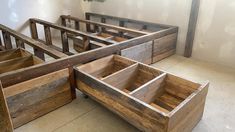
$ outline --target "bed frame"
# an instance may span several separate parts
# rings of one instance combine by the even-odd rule
[[[1,40],[0,47],[3,52],[10,52],[13,46],[10,38],[15,37],[18,50],[24,51],[25,44],[33,47],[34,51],[33,55],[44,62],[46,54],[56,59],[56,60],[39,64],[0,74],[1,89],[0,96],[1,105],[0,108],[0,130],[11,131],[15,128],[20,126],[61,106],[70,102],[76,98],[75,89],[77,88],[104,105],[141,130],[155,130],[164,131],[177,130],[177,122],[180,120],[185,120],[178,128],[182,128],[188,126],[186,130],[191,130],[201,118],[203,112],[208,83],[204,85],[197,84],[187,80],[176,77],[172,75],[145,65],[153,63],[175,53],[176,44],[178,29],[177,27],[143,22],[123,18],[87,13],[86,16],[87,20],[83,20],[69,16],[61,16],[62,26],[58,25],[42,20],[34,18],[30,19],[30,28],[32,38],[27,37],[12,30],[2,25],[0,27],[3,33],[4,44]],[[156,84],[163,84],[168,81],[167,77],[169,77],[181,82],[187,86],[193,85],[194,90],[180,103],[173,108],[160,108],[164,106],[154,108],[143,97],[150,97],[146,91],[154,91],[158,93]],[[128,63],[123,65],[119,66],[113,71],[108,70],[105,74],[111,74],[107,77],[114,77],[123,76],[121,73],[128,70],[127,74],[135,74],[135,71],[142,71],[144,77],[139,80],[147,80],[133,85],[139,86],[136,90],[128,89],[123,91],[117,90],[116,86],[112,84],[112,79],[107,78],[107,81],[96,79],[92,73],[81,70],[79,66],[84,67],[88,70],[93,70],[85,67],[94,61],[102,61],[101,66],[106,67],[111,61],[113,57],[120,61],[116,64]],[[53,44],[51,29],[55,29],[61,31],[61,48]],[[190,109],[195,109],[196,117],[182,117],[181,112],[186,112]],[[39,39],[37,25],[43,25],[44,28],[45,40]],[[78,53],[72,54],[69,48],[69,39],[73,39],[74,47],[77,48]],[[142,25],[141,31],[133,28],[128,27],[128,23],[133,23]],[[107,24],[110,18],[120,21],[120,25]],[[101,23],[89,20],[93,16],[101,16]],[[75,28],[70,27],[64,27],[73,20]],[[172,89],[173,93],[179,89],[185,92],[183,88],[179,87],[178,89],[173,87]],[[81,23],[85,23],[86,31],[81,30]],[[110,107],[110,103],[114,103],[118,106],[122,105],[122,107]],[[138,112],[132,120],[132,114],[129,111]],[[193,124],[186,124],[189,118],[193,120]],[[101,91],[104,91],[104,98],[99,97]],[[194,103],[201,103],[200,107],[195,107]],[[125,109],[129,112],[126,114],[120,109]],[[151,27],[155,27],[155,31],[150,31]],[[158,120],[165,121],[158,124]],[[142,90],[146,92],[138,94]],[[162,129],[156,129],[160,125]],[[107,69],[114,69],[111,66]],[[96,91],[95,95],[92,90]],[[124,98],[123,102],[120,98]],[[145,121],[141,122],[142,118]],[[109,98],[113,96],[116,98]],[[108,81],[111,81],[111,85]],[[154,87],[148,87],[153,85]]]

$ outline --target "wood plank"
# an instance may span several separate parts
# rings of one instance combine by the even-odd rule
[[[80,30],[80,23],[77,21],[75,21],[75,28],[76,30]]]
[[[27,67],[32,66],[34,65],[33,58],[32,56],[30,56],[26,57],[18,58],[6,61],[0,62],[0,74],[12,71],[19,69],[21,69]]]
[[[147,64],[151,64],[152,62],[152,52],[153,48],[152,41],[145,43],[140,45],[125,49],[121,51],[121,55],[123,56],[134,60],[140,62]]]
[[[62,45],[63,53],[65,53],[69,52],[69,44],[68,39],[67,32],[63,31],[61,31],[61,35]]]
[[[0,54],[0,62],[13,59],[21,57],[23,57],[19,49],[11,49],[13,50],[1,51]]]
[[[191,9],[190,17],[189,20],[188,29],[187,36],[185,44],[185,49],[184,56],[187,57],[191,57],[192,53],[193,46],[195,34],[197,25],[197,21],[199,12],[200,4],[200,0],[192,0]]]
[[[24,42],[20,39],[16,38],[15,37],[16,45],[18,48],[25,48]]]
[[[153,98],[156,97],[157,93],[162,91],[161,88],[162,88],[161,86],[163,85],[163,81],[164,81],[166,77],[166,73],[165,73],[161,75],[151,81],[147,83],[129,94],[136,98],[137,98],[149,104],[151,101],[152,103]]]
[[[13,127],[11,119],[9,112],[7,103],[6,102],[5,96],[3,90],[3,88],[0,80],[0,128],[1,132],[13,132]]]
[[[7,49],[12,49],[12,44],[11,37],[9,33],[5,31],[2,31],[3,38],[6,50]]]
[[[48,45],[52,45],[52,43],[51,32],[50,27],[46,26],[44,26],[44,32],[47,46]]]

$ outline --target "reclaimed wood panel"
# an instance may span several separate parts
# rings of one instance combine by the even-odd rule
[[[177,33],[173,33],[175,34],[169,34],[171,35],[164,36],[161,38],[154,40],[153,49],[153,60],[152,64],[153,63],[157,62],[165,58],[174,54],[175,54],[176,50],[177,37]]]
[[[63,105],[72,101],[72,93],[70,85],[70,81],[69,79],[70,77],[68,68],[63,70],[52,73],[24,82],[5,88],[4,89],[5,94],[9,108],[10,113],[13,121],[14,127],[15,128],[16,128],[45,114]]]
[[[4,95],[3,88],[0,80],[0,131],[3,132],[13,132],[13,128],[11,118],[9,113],[8,106],[6,102],[5,96]]]
[[[121,51],[121,56],[123,56],[134,60],[140,62],[147,64],[151,64],[152,62],[152,58],[153,42],[151,41],[140,45],[125,49]]]

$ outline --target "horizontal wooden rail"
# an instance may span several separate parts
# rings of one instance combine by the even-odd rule
[[[42,20],[41,19],[31,18],[30,21],[30,23],[37,24],[39,24],[50,27],[51,28],[53,28],[61,31],[67,33],[74,35],[83,37],[87,37],[91,40],[97,41],[100,42],[107,44],[111,44],[115,43],[113,41],[109,41],[104,39],[100,37],[95,36],[90,34],[75,30],[75,29],[68,28],[63,26],[57,25],[53,23]],[[34,34],[36,34],[35,32]]]
[[[0,25],[0,30],[1,30],[10,36],[14,37],[17,41],[15,42],[19,45],[27,44],[31,46],[36,49],[41,51],[56,59],[63,58],[63,57],[67,57],[68,56],[64,54],[55,50],[54,49],[47,46],[37,41],[36,41],[29,37],[25,35],[19,33],[1,24]]]
[[[67,15],[61,15],[61,17],[62,21],[69,20],[74,20],[76,22],[80,22],[88,24],[92,24],[93,25],[105,28],[112,29],[119,31],[125,32],[137,35],[144,35],[149,34],[148,32],[140,31],[126,28],[112,25],[101,23],[88,20],[85,20],[74,17]],[[104,23],[104,20],[103,21]]]
[[[0,75],[0,79],[2,82],[4,87],[10,86],[30,79],[50,73],[59,70],[66,68],[68,68],[72,69],[73,66],[76,65],[83,63],[86,63],[90,61],[104,57],[109,55],[114,54],[120,53],[121,50],[138,45],[157,39],[170,34],[178,32],[178,28],[174,27],[171,28],[167,29],[166,29],[147,35],[142,36],[126,41],[104,47],[90,51],[60,59],[59,59],[55,61],[37,65],[32,67],[19,70],[18,70],[14,72],[3,74]]]
[[[163,28],[163,29],[175,27],[176,26],[174,26],[163,24],[154,23],[141,21],[137,20],[134,20],[126,18],[117,17],[106,15],[94,13],[88,12],[86,14],[85,12],[86,18],[87,19],[88,19],[89,21],[90,17],[94,16],[92,17],[98,17],[104,19],[118,20],[120,22],[120,26],[123,27],[124,25],[124,23],[133,23],[138,24],[145,25],[145,27],[146,29],[146,26],[150,26],[159,28]]]

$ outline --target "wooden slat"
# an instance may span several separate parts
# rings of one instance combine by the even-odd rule
[[[10,115],[8,108],[8,106],[6,102],[5,96],[3,90],[3,88],[0,80],[0,131],[3,132],[13,132],[13,127]]]
[[[167,73],[165,73],[161,75],[151,81],[147,83],[141,87],[130,93],[131,96],[132,94],[132,96],[137,98],[147,103],[150,103],[157,94],[162,92],[161,87],[163,84],[163,82],[167,75],[165,74]]]
[[[68,39],[67,32],[63,31],[61,31],[61,35],[62,45],[63,53],[69,52],[69,44]]]
[[[18,48],[25,48],[24,42],[20,39],[16,38],[15,37],[16,45]]]
[[[58,30],[67,32],[67,33],[83,37],[85,36],[90,38],[89,39],[96,41],[105,43],[109,44],[113,44],[113,42],[107,41],[106,40],[95,36],[88,33],[83,32],[73,29],[58,25],[57,25],[53,23],[38,19],[32,18],[29,20],[39,24],[46,25],[50,27]]]
[[[56,59],[61,58],[67,57],[68,56],[62,53],[52,49],[45,45],[40,43],[25,35],[19,33],[5,26],[0,24],[0,30],[3,30],[8,32],[14,37],[19,39],[24,42],[24,43],[29,45],[35,48],[35,49],[39,49],[43,51],[45,53]],[[35,23],[32,23],[33,26],[32,26],[31,30],[32,34],[33,32],[32,37],[36,39],[37,38],[38,38],[37,34],[35,27]]]
[[[99,26],[100,27],[112,29],[120,31],[129,33],[137,35],[144,35],[149,34],[149,33],[142,31],[135,30],[123,27],[113,25],[102,23],[91,21],[87,20],[83,20],[75,17],[62,15],[61,17],[74,20],[79,21],[85,23],[87,23],[91,25],[94,25],[95,29],[95,31],[99,31],[97,30]]]
[[[52,45],[52,43],[51,32],[50,27],[46,26],[44,26],[44,29],[46,42],[47,45]]]
[[[77,21],[75,21],[75,28],[76,30],[80,30],[80,23]]]
[[[26,57],[18,58],[6,61],[0,62],[0,74],[11,71],[27,67],[35,65],[34,64],[33,57],[31,56]]]
[[[6,50],[7,49],[12,49],[12,45],[11,38],[10,34],[8,32],[2,31],[3,38]]]

